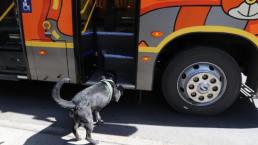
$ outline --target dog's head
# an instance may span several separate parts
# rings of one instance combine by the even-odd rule
[[[114,99],[117,103],[120,99],[120,98],[123,94],[123,87],[121,86],[115,85],[114,89],[112,90],[114,90],[113,93],[112,99]]]
[[[116,84],[115,76],[114,78],[113,76],[111,77],[107,76],[106,78],[106,76],[102,76],[102,80],[104,80],[110,83],[113,89],[112,101],[113,100],[115,100],[117,102],[119,101],[121,96],[123,95],[123,90],[124,90],[122,86]]]

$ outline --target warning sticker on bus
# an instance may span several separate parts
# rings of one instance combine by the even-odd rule
[[[21,2],[21,9],[23,13],[31,13],[32,11],[31,0],[20,0]]]

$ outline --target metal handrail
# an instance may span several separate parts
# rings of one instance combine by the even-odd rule
[[[84,14],[87,9],[88,6],[90,2],[90,0],[87,0],[87,1],[84,6],[82,10],[81,9],[80,14]]]
[[[8,8],[6,10],[0,17],[0,22],[5,18],[14,7],[15,6],[15,2],[12,2]]]
[[[86,22],[84,27],[82,31],[82,33],[86,32],[87,29],[90,22],[92,16],[95,9],[96,3],[97,5],[97,0],[95,0],[95,2],[92,9],[91,10],[91,11],[88,17],[87,22]]]

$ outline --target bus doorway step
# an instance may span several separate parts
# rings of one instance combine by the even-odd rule
[[[117,76],[117,84],[122,86],[123,88],[128,89],[135,89],[135,86],[132,80],[133,80],[132,76],[126,75],[128,74],[118,73]],[[102,71],[98,71],[94,73],[84,85],[91,85],[95,84],[100,81],[101,77],[104,73],[100,72]]]

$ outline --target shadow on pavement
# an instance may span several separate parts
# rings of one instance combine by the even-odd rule
[[[119,103],[113,103],[103,110],[102,117],[107,124],[95,128],[95,132],[98,133],[112,135],[129,136],[137,132],[137,128],[127,124],[142,124],[146,125],[169,126],[192,127],[223,128],[258,128],[258,112],[252,105],[248,99],[239,99],[228,111],[216,116],[197,116],[181,114],[170,109],[161,96],[154,93],[145,92],[143,95],[143,99],[141,104],[137,104],[138,92],[134,91],[127,91]],[[61,132],[59,136],[64,136],[71,133],[72,122],[68,116],[67,111],[57,106],[51,97],[51,90],[53,86],[53,83],[31,82],[8,82],[2,81],[0,87],[0,109],[3,113],[8,112],[12,112],[31,115],[35,116],[34,119],[39,120],[49,121],[48,117],[55,117],[57,121],[52,124],[49,128],[61,128],[65,129],[65,132]],[[82,88],[78,86],[68,85],[63,90],[63,96],[68,99],[68,96],[72,96]],[[39,139],[36,135],[31,137],[25,144],[30,145],[35,141],[37,145],[46,144],[46,138]],[[51,133],[48,128],[38,133]],[[56,140],[60,142],[61,138],[57,136]]]
[[[148,125],[169,126],[192,127],[222,128],[258,128],[258,110],[256,110],[249,100],[245,98],[238,99],[236,103],[230,108],[226,111],[216,116],[201,116],[185,114],[179,113],[171,109],[163,99],[153,96],[149,93],[146,93],[141,104],[142,105],[136,105],[128,104],[129,101],[125,101],[120,103],[121,104],[116,104],[111,107],[109,107],[103,111],[103,116],[108,122],[119,123],[128,124],[126,123],[133,124],[144,124]],[[111,117],[108,112],[114,112]],[[124,114],[122,118],[121,114]]]
[[[68,111],[60,107],[52,100],[51,95],[51,91],[54,84],[50,83],[26,82],[2,82],[0,86],[0,103],[1,101],[0,109],[0,113],[5,114],[3,113],[12,112],[22,114],[30,115],[34,116],[33,119],[52,123],[52,125],[39,132],[33,136],[28,139],[24,145],[33,145],[60,144],[60,143],[70,145],[64,140],[60,138],[71,133],[73,125],[72,119],[68,117]],[[134,126],[113,124],[106,123],[106,124],[95,127],[94,133],[106,134],[110,135],[129,136],[135,133],[137,130]],[[66,96],[72,96],[81,89],[79,86],[73,86],[67,85],[64,89],[62,96],[68,99],[70,98]],[[50,117],[55,118],[56,121],[52,121],[49,119]],[[49,138],[52,138],[50,143]]]

